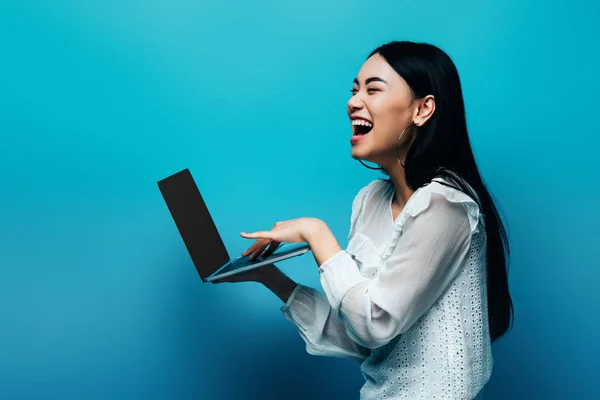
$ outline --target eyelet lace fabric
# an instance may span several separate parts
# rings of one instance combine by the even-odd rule
[[[490,377],[493,364],[489,334],[487,309],[486,240],[483,217],[476,203],[465,194],[436,182],[420,188],[413,194],[396,220],[390,219],[388,204],[394,188],[388,181],[376,180],[362,189],[353,201],[348,245],[345,250],[324,263],[321,268],[324,293],[299,284],[282,310],[287,319],[298,328],[310,354],[348,358],[360,362],[365,383],[360,392],[361,399],[481,399],[483,387]],[[446,278],[431,281],[431,287],[423,288],[415,299],[402,297],[403,293],[393,292],[396,287],[410,293],[412,287],[405,281],[414,275],[395,270],[409,267],[409,261],[400,254],[420,244],[405,241],[418,234],[416,221],[436,204],[440,204],[442,197],[444,203],[463,206],[468,218],[464,225],[469,231],[464,251],[456,252],[447,268],[455,271]],[[403,281],[385,282],[396,276],[404,276]],[[421,311],[410,308],[411,304],[423,304]],[[364,299],[370,295],[371,303]],[[377,314],[387,316],[376,319]],[[399,332],[390,337],[389,332]]]

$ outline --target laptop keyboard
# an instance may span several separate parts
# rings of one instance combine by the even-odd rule
[[[255,259],[251,261],[250,259],[250,255],[247,256],[243,256],[233,261],[224,268],[219,271],[219,275],[220,274],[227,272],[253,264],[264,260],[266,257],[260,256]],[[276,249],[278,249],[283,245],[280,243]]]
[[[254,260],[250,261],[250,256],[246,256],[235,260],[228,265],[226,267],[219,271],[219,273],[223,273],[226,272],[247,266],[248,265],[261,261],[262,259],[263,258],[259,257]]]

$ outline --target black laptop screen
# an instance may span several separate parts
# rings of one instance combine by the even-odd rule
[[[158,182],[159,189],[174,221],[198,273],[203,280],[230,259],[229,256],[214,222],[196,184],[189,170],[185,169]]]

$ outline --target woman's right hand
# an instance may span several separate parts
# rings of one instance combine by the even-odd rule
[[[258,239],[245,251],[242,254],[242,256],[246,256],[250,255],[250,260],[253,260],[260,256],[267,257],[271,255],[276,249],[280,243],[269,239]]]

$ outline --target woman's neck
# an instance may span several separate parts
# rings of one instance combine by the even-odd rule
[[[395,211],[394,214],[399,213],[404,207],[407,202],[414,192],[408,185],[406,182],[405,171],[401,165],[397,164],[397,165],[390,169],[391,170],[386,169],[395,189],[394,200],[392,203],[392,210]]]

